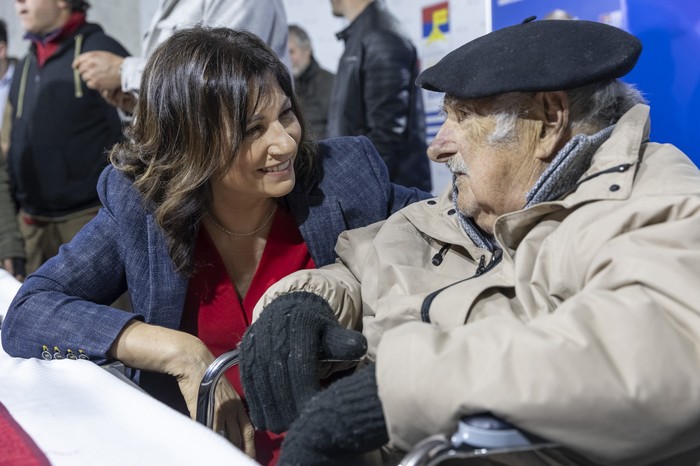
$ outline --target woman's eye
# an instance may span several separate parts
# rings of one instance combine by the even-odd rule
[[[247,129],[245,132],[245,137],[249,137],[254,136],[258,134],[261,128],[259,125],[257,125]]]
[[[281,112],[280,117],[279,117],[281,121],[287,121],[291,120],[296,119],[296,115],[291,107],[288,108]]]

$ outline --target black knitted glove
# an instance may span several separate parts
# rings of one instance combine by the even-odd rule
[[[257,428],[279,433],[285,431],[296,418],[303,407],[321,388],[318,373],[318,362],[322,359],[350,360],[360,358],[366,351],[366,341],[362,333],[341,327],[329,305],[323,298],[308,292],[294,292],[280,296],[267,305],[256,322],[246,330],[240,345],[240,375],[252,423]]]
[[[339,380],[313,398],[304,408],[300,416],[291,426],[283,442],[281,454],[278,462],[278,466],[316,466],[337,464],[341,460],[348,460],[357,455],[377,449],[389,441],[381,402],[378,396],[375,371],[375,364],[363,368],[352,375]]]

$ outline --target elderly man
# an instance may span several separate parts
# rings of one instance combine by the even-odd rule
[[[700,435],[700,171],[676,147],[649,142],[649,110],[637,90],[617,79],[632,69],[641,51],[640,41],[623,31],[597,22],[575,21],[534,21],[492,32],[455,50],[419,76],[418,84],[428,90],[445,92],[446,120],[428,151],[432,160],[447,163],[454,175],[453,186],[440,197],[407,207],[381,224],[345,233],[337,245],[340,261],[319,270],[299,273],[271,288],[258,321],[248,330],[241,347],[244,385],[255,425],[282,430],[291,423],[279,464],[330,464],[388,442],[404,450],[430,434],[451,432],[461,416],[488,411],[525,430],[562,445],[553,464],[619,463],[641,465],[680,457],[697,465]],[[361,315],[371,363],[317,394],[318,381],[313,380],[318,358],[356,357],[363,341],[339,325],[358,326]]]

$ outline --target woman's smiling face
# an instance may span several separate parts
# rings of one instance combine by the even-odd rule
[[[258,104],[247,119],[246,130],[238,152],[229,170],[220,180],[211,180],[214,197],[223,196],[227,198],[244,196],[248,199],[257,198],[277,198],[286,195],[293,189],[295,182],[294,162],[296,157],[301,137],[301,126],[289,98],[276,82],[265,89],[265,94],[259,99]]]

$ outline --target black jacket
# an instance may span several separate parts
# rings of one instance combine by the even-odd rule
[[[97,181],[102,170],[108,162],[107,152],[121,137],[121,123],[115,108],[106,103],[97,91],[88,89],[70,65],[79,53],[94,50],[106,50],[125,57],[128,53],[118,42],[106,35],[98,25],[86,23],[60,44],[58,49],[46,62],[42,68],[38,68],[34,44],[15,70],[9,97],[13,112],[10,146],[8,155],[9,169],[14,195],[21,208],[31,215],[54,218],[70,214],[100,204],[96,190]]]
[[[295,78],[295,90],[301,103],[303,115],[305,119],[309,124],[317,139],[325,139],[330,97],[334,74],[320,67],[312,55],[309,66],[303,71],[299,77]]]
[[[396,183],[430,191],[431,183],[429,163],[426,153],[425,118],[420,90],[414,83],[419,70],[416,50],[410,40],[401,30],[397,20],[378,2],[373,2],[345,29],[336,35],[345,42],[345,50],[340,60],[332,91],[327,130],[327,137],[347,135],[366,135],[376,147],[387,165],[391,180]]]

